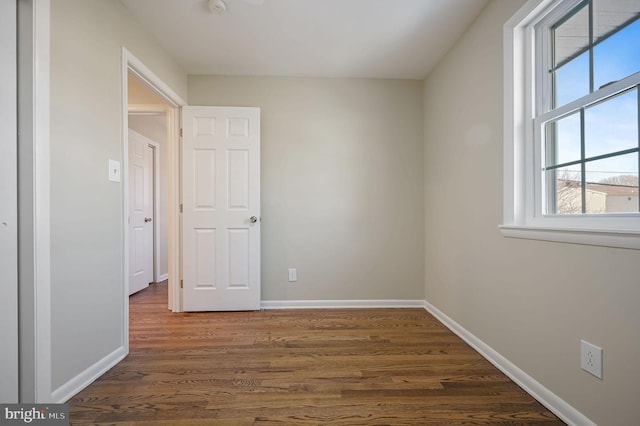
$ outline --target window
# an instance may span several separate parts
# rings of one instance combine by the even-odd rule
[[[502,227],[504,235],[509,236],[633,248],[640,248],[640,199],[639,195],[640,147],[640,0],[530,0],[505,26],[505,223]]]

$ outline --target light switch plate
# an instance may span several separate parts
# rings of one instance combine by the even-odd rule
[[[108,177],[109,181],[118,182],[122,181],[121,180],[120,162],[115,160],[109,160],[109,166]]]

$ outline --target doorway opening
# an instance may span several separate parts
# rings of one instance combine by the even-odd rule
[[[156,160],[156,185],[153,191],[156,199],[154,217],[158,217],[153,238],[157,243],[154,247],[153,281],[168,281],[168,310],[175,312],[181,312],[181,300],[180,279],[181,275],[180,256],[180,183],[179,124],[180,108],[187,103],[139,60],[123,47],[122,52],[122,85],[123,161],[123,170],[125,178],[123,212],[125,224],[129,224],[129,180],[129,128],[133,126],[144,132],[148,132],[152,142],[147,145],[153,147]],[[129,286],[130,264],[130,227],[125,225],[124,234],[124,284],[123,293],[125,306],[124,313],[124,343],[128,353],[129,341]]]
[[[128,154],[129,180],[128,184],[129,194],[129,245],[130,251],[129,294],[145,288],[150,282],[157,283],[168,280],[168,180],[167,182],[170,106],[134,75],[129,71],[128,78]]]

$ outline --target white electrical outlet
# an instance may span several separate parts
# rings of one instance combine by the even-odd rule
[[[602,357],[603,349],[581,339],[581,368],[586,371],[598,378],[602,379]]]
[[[295,268],[289,268],[288,271],[288,281],[291,282],[296,282],[297,280],[297,269]]]

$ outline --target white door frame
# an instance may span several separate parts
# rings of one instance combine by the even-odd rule
[[[160,209],[160,146],[156,141],[149,140],[148,142],[152,147],[154,152],[153,165],[153,211],[154,219],[153,217],[154,252],[153,250],[154,258],[153,278],[154,282],[159,282],[169,277],[162,277],[160,269],[159,261],[161,254],[160,219],[163,213]],[[154,105],[128,104],[128,115],[149,115],[162,114],[166,116],[167,141],[171,122],[171,108],[163,105]]]
[[[152,157],[153,168],[152,174],[153,180],[152,185],[153,183],[153,220],[152,224],[153,228],[153,282],[160,282],[160,250],[161,246],[160,241],[160,220],[161,216],[160,205],[160,145],[153,141],[148,141],[148,145],[153,149],[153,159]]]
[[[19,160],[20,176],[31,176],[31,182],[19,183],[18,190],[19,196],[32,202],[28,211],[21,211],[20,215],[28,215],[30,219],[30,233],[19,237],[19,245],[29,250],[29,258],[20,260],[22,273],[33,278],[30,282],[19,281],[20,291],[26,295],[19,303],[22,311],[35,313],[24,323],[20,324],[20,341],[33,343],[33,349],[20,354],[21,369],[20,380],[21,402],[50,402],[54,400],[52,393],[51,338],[51,275],[50,260],[51,256],[50,235],[50,86],[50,0],[26,0],[17,2],[21,17],[18,22],[18,35],[29,44],[19,43],[20,56],[24,58],[18,67],[21,78],[20,87],[31,93],[18,97],[22,114],[23,134],[29,134],[20,143],[30,145],[27,154]],[[25,377],[21,372],[33,369],[33,376]],[[21,315],[21,321],[27,319]]]
[[[171,106],[171,111],[167,115],[169,119],[168,128],[167,164],[168,180],[168,251],[169,309],[175,312],[181,312],[180,281],[181,268],[180,257],[180,155],[179,132],[179,108],[187,104],[179,95],[165,83],[142,62],[123,46],[122,51],[122,68],[121,72],[122,84],[122,133],[123,149],[124,193],[123,213],[124,223],[128,223],[128,157],[128,92],[128,74],[132,73]],[[124,226],[124,248],[123,289],[124,307],[123,334],[124,340],[123,344],[128,354],[129,348],[129,284],[128,275],[129,267],[128,226]]]

